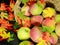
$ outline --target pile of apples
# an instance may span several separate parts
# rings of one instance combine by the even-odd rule
[[[35,45],[56,45],[58,42],[58,37],[60,37],[60,31],[59,33],[60,29],[60,14],[57,14],[55,9],[51,7],[44,7],[46,6],[46,2],[44,0],[40,0],[36,1],[37,0],[33,1],[33,0],[28,2],[21,8],[21,12],[24,12],[24,16],[26,16],[26,18],[25,18],[21,21],[22,25],[19,29],[18,28],[17,35],[19,40],[21,40],[23,41],[18,44],[21,45],[34,45],[34,43],[33,42],[37,43]],[[32,41],[29,41],[30,38]],[[29,19],[28,20],[28,18],[29,18]],[[21,20],[21,19],[20,18],[20,20]]]

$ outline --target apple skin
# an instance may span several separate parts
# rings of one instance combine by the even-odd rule
[[[50,42],[50,43],[55,45],[56,43],[57,45],[58,39],[58,35],[57,37],[56,33],[51,33]]]
[[[17,32],[18,39],[22,40],[26,40],[30,38],[30,29],[26,27],[21,27]]]
[[[54,17],[48,18],[50,17],[46,18],[45,18],[42,23],[42,25],[47,26],[54,26],[56,22],[55,23],[55,18]]]
[[[30,8],[30,10],[29,10],[32,15],[38,15],[42,13],[43,11],[44,6],[39,2],[40,3],[37,3],[33,4]]]
[[[60,24],[59,22],[56,26],[55,30],[56,34],[60,37]]]
[[[56,12],[54,11],[56,10],[50,7],[48,7],[44,9],[43,12],[43,17],[45,18],[49,17],[52,18],[50,17],[55,16]]]
[[[41,16],[32,16],[31,19],[31,23],[32,25],[36,25],[40,26],[43,20],[43,17]]]
[[[55,20],[57,24],[58,23],[60,22],[60,14],[58,14],[55,16]]]
[[[53,17],[51,18],[45,18],[42,23],[42,29],[43,31],[47,31],[51,33],[52,32],[55,30],[55,18]]]
[[[19,43],[19,45],[35,45],[30,41],[21,41],[23,42]]]
[[[41,29],[38,28],[40,27],[35,26],[31,29],[30,33],[30,37],[33,42],[37,43],[41,40],[38,39],[42,37],[42,35]]]

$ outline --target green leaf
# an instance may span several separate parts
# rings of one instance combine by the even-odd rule
[[[41,30],[42,28],[42,32],[46,32],[47,31],[45,26],[42,26]]]
[[[22,20],[25,18],[27,17],[23,14],[26,12],[19,12],[18,15]]]
[[[20,27],[20,26],[16,21],[13,26],[14,29],[16,29]]]
[[[42,32],[46,32],[46,31],[50,33],[51,33],[55,30],[55,26],[49,26],[51,27],[47,26],[42,26]]]
[[[24,3],[25,5],[25,3],[29,1],[30,0],[21,0],[23,4]]]
[[[37,5],[43,9],[44,9],[44,8],[45,4],[44,6],[40,1],[37,1]]]
[[[15,34],[11,34],[7,41],[10,42],[14,40],[14,37],[13,39],[14,35]]]
[[[7,41],[9,42],[14,40],[15,39],[11,38]]]

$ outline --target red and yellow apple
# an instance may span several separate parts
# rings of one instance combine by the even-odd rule
[[[31,40],[37,43],[38,43],[40,38],[42,37],[42,33],[40,28],[36,26],[35,26],[31,29],[30,34],[30,36]]]
[[[36,25],[40,26],[43,20],[43,17],[41,16],[32,16],[31,19],[31,23],[32,25]]]

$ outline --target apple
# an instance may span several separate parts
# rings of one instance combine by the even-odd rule
[[[35,45],[30,41],[21,41],[23,42],[19,43],[19,45]]]
[[[59,22],[56,26],[55,30],[56,34],[60,37],[60,24]]]
[[[50,17],[46,18],[45,18],[42,23],[42,25],[47,26],[51,26],[55,25],[55,18],[54,17],[48,18]]]
[[[56,14],[55,9],[51,8],[52,7],[48,7],[44,9],[43,12],[43,17],[45,18],[50,17],[50,18]]]
[[[54,17],[50,18],[45,18],[42,23],[42,30],[43,32],[47,31],[51,33],[52,32],[55,30],[55,21]]]
[[[57,37],[56,33],[51,33],[50,42],[52,44],[57,44],[58,40],[58,35]]]
[[[26,27],[21,27],[17,32],[18,39],[22,40],[26,40],[30,38],[30,29]]]
[[[32,16],[31,19],[31,24],[34,25],[40,26],[43,20],[43,17],[41,16]]]
[[[43,12],[43,8],[44,8],[43,4],[41,4],[40,2],[38,3],[33,4],[30,8],[30,13],[33,15],[38,15],[42,13]]]
[[[60,14],[58,14],[55,16],[55,20],[57,24],[58,23],[60,22]]]
[[[40,28],[36,26],[35,26],[31,29],[30,33],[30,37],[32,41],[37,43],[41,40],[38,39],[42,37],[42,33]]]

